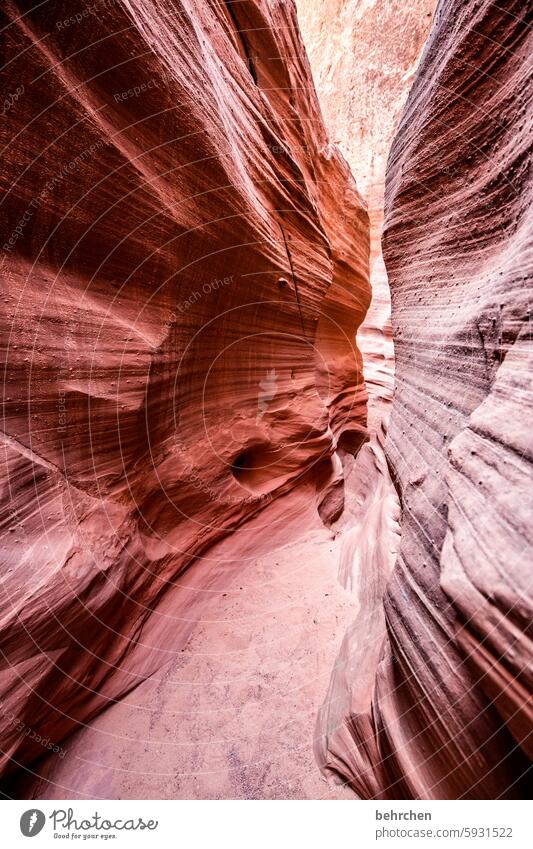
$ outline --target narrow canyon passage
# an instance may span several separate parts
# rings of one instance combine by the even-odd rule
[[[42,798],[310,798],[354,798],[348,785],[328,776],[327,734],[337,727],[350,707],[352,681],[356,683],[359,707],[368,706],[376,667],[385,632],[381,597],[397,551],[399,507],[383,452],[393,384],[393,352],[388,286],[380,248],[385,160],[397,119],[429,24],[415,7],[406,12],[380,4],[358,27],[353,40],[368,40],[386,6],[385,32],[393,27],[397,38],[400,14],[404,33],[414,28],[414,36],[402,39],[403,51],[395,57],[399,64],[385,74],[389,100],[386,110],[379,99],[384,81],[377,75],[370,87],[367,80],[347,78],[345,90],[336,92],[341,119],[354,109],[354,99],[361,90],[383,115],[361,114],[359,146],[349,137],[353,127],[343,126],[345,148],[358,169],[372,162],[367,180],[359,174],[371,212],[372,304],[358,335],[369,397],[368,421],[370,440],[356,459],[340,448],[336,456],[343,469],[342,515],[327,527],[315,507],[311,490],[296,499],[293,493],[264,508],[259,517],[211,550],[202,562],[191,566],[152,617],[168,617],[188,634],[183,648],[147,680],[68,740],[64,760],[50,759],[38,770],[42,779],[24,780],[25,791]],[[316,81],[335,41],[333,27],[319,57],[311,53]],[[317,14],[317,5],[303,2],[299,9],[300,21]],[[266,412],[274,399],[267,395],[262,410]],[[365,131],[365,121],[371,125],[370,140]],[[330,11],[323,7],[321,25]],[[314,40],[312,30],[306,36],[311,46]]]
[[[25,197],[11,190],[12,219],[25,221],[11,238],[18,250],[3,261],[11,299],[23,288],[27,302],[43,304],[35,325],[17,309],[24,354],[32,348],[32,378],[40,383],[27,402],[45,421],[20,433],[18,396],[7,405],[6,463],[13,485],[6,522],[17,516],[16,537],[6,535],[8,563],[24,539],[24,562],[33,564],[36,588],[24,590],[10,567],[5,583],[4,656],[9,658],[3,692],[9,709],[62,743],[59,755],[44,756],[33,736],[21,739],[15,726],[5,728],[6,794],[52,797],[353,797],[343,786],[330,789],[314,761],[314,727],[341,641],[355,611],[354,599],[338,582],[341,539],[328,525],[345,521],[360,503],[345,486],[355,449],[366,437],[366,397],[354,334],[368,307],[368,216],[347,165],[327,139],[291,3],[196,4],[191,16],[177,5],[161,17],[141,1],[134,10],[117,3],[104,21],[94,17],[89,48],[82,27],[56,26],[55,6],[20,17],[13,3],[6,28],[13,61],[45,118],[33,131],[41,156],[61,176],[38,194],[39,217],[24,212]],[[47,112],[65,99],[64,128],[53,145],[45,146]],[[109,44],[125,57],[123,72],[106,72]],[[258,66],[254,50],[277,55],[278,65]],[[151,82],[138,92],[129,86],[132,72]],[[37,275],[30,236],[43,243]],[[58,315],[64,324],[55,349],[50,331]],[[13,139],[28,131],[17,111]],[[12,345],[9,381],[19,355]],[[298,51],[286,65],[291,39]],[[21,179],[13,158],[13,186]],[[35,510],[25,503],[34,487]],[[203,64],[191,44],[202,44]],[[53,33],[43,50],[43,31]],[[44,213],[56,222],[51,234]]]
[[[533,403],[529,306],[532,246],[528,165],[532,127],[526,85],[531,39],[523,5],[464,0],[377,0],[119,0],[78,20],[60,0],[37,7],[22,0],[9,0],[2,12],[4,110],[2,188],[6,222],[1,261],[4,394],[2,434],[0,676],[0,774],[5,797],[53,799],[403,799],[523,797],[531,761],[531,581],[526,559],[531,542],[533,452],[526,422]]]
[[[313,487],[303,487],[297,498],[292,494],[267,507],[240,532],[217,545],[202,562],[191,568],[153,615],[170,618],[174,628],[187,634],[183,648],[153,675],[66,742],[63,760],[46,759],[36,780],[24,779],[24,791],[36,798],[208,798],[293,799],[355,798],[349,786],[321,776],[317,764],[327,767],[326,729],[336,728],[347,708],[354,680],[362,703],[367,705],[384,632],[381,595],[397,549],[399,510],[377,434],[355,459],[341,449],[344,471],[344,510],[330,528],[325,527],[314,505]]]
[[[313,754],[313,729],[341,640],[354,615],[353,596],[339,586],[337,574],[341,540],[323,526],[306,492],[297,500],[288,497],[247,525],[246,531],[217,546],[202,567],[189,569],[182,589],[168,595],[161,614],[170,616],[180,628],[182,616],[191,617],[190,636],[182,649],[154,675],[64,744],[69,751],[61,764],[50,763],[49,783],[36,783],[32,794],[46,798],[145,798],[354,798],[349,788],[329,786],[319,773]],[[263,538],[265,522],[276,541],[275,549]]]

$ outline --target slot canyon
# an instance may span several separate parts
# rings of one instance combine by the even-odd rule
[[[531,545],[533,541],[531,266],[531,5],[510,0],[201,0],[50,0],[5,0],[2,11],[2,249],[0,262],[2,351],[0,782],[5,799],[524,799],[530,792],[533,749]]]

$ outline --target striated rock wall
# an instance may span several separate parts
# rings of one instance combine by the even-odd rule
[[[2,299],[0,305],[4,399],[2,433],[0,687],[2,769],[27,765],[44,753],[36,734],[57,743],[150,675],[188,639],[199,599],[182,590],[182,614],[155,614],[181,573],[270,502],[302,484],[328,521],[329,501],[338,513],[340,477],[336,447],[356,449],[366,434],[366,396],[354,334],[368,307],[368,216],[343,157],[327,139],[291,1],[125,0],[102,4],[57,2],[8,2],[3,9],[2,134]]]
[[[360,450],[349,482],[355,509],[345,511],[346,527],[340,555],[339,581],[353,593],[354,619],[346,632],[317,721],[315,744],[315,758],[321,766],[330,760],[329,739],[352,711],[362,712],[370,706],[375,672],[386,630],[382,599],[399,547],[399,501],[391,479],[383,449],[391,406],[394,382],[394,349],[392,338],[390,293],[381,248],[385,169],[390,146],[432,18],[435,0],[413,0],[399,3],[388,0],[317,0],[297,0],[298,16],[324,116],[334,138],[344,152],[369,207],[371,227],[371,273],[372,303],[358,332],[358,345],[363,355],[365,380],[369,396],[368,419],[370,442]]]
[[[370,431],[377,430],[382,417],[388,415],[393,386],[394,356],[390,318],[390,295],[381,250],[385,173],[387,159],[393,135],[430,27],[436,0],[411,0],[404,2],[387,0],[297,0],[298,18],[311,65],[319,99],[328,129],[346,157],[358,186],[368,205],[371,227],[371,270],[372,304],[359,333],[358,342],[365,364],[365,379],[370,398],[369,417]]]
[[[362,705],[354,681],[344,726],[328,737],[330,768],[365,798],[483,798],[520,797],[527,793],[525,777],[532,754],[531,656],[532,581],[531,576],[533,450],[529,422],[533,401],[530,310],[532,261],[531,182],[528,173],[532,126],[527,97],[532,40],[524,3],[442,1],[389,157],[383,249],[392,292],[392,313],[396,360],[396,391],[386,449],[401,500],[401,548],[385,596],[386,639],[375,679],[371,704]]]

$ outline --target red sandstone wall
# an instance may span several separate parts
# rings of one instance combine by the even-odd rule
[[[331,458],[339,441],[356,447],[365,435],[366,397],[354,334],[368,307],[368,217],[345,162],[326,136],[291,2],[121,0],[94,12],[95,3],[77,4],[78,21],[69,2],[5,3],[2,24],[6,64],[0,86],[7,120],[2,122],[2,299],[0,307],[4,396],[1,518],[2,598],[0,700],[20,722],[59,743],[65,735],[144,679],[187,637],[191,626],[153,615],[171,582],[216,541],[240,526],[269,500],[304,482],[315,482],[317,505],[339,474]],[[12,722],[2,723],[3,769],[32,761],[43,749]]]

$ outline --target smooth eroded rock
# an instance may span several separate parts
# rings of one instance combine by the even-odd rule
[[[336,445],[357,449],[366,435],[366,396],[354,334],[368,307],[368,216],[347,166],[325,131],[291,2],[256,0],[221,3],[136,0],[98,5],[66,3],[8,3],[3,14],[5,66],[2,75],[3,126],[2,325],[4,380],[2,495],[2,597],[0,698],[5,712],[1,735],[4,771],[27,765],[43,754],[42,737],[57,743],[153,673],[189,637],[201,594],[184,602],[187,614],[174,619],[155,612],[186,568],[280,495],[305,484],[319,504],[337,480]]]

